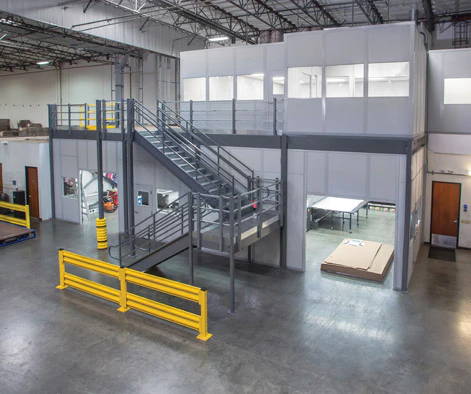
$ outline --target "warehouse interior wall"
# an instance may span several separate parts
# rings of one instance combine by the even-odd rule
[[[34,167],[38,168],[39,207],[41,220],[47,220],[51,218],[52,214],[51,204],[50,183],[49,146],[47,142],[43,141],[14,141],[10,139],[0,142],[0,163],[2,163],[3,181],[3,191],[9,195],[10,201],[12,201],[13,191],[18,190],[26,190],[26,185],[25,166]]]
[[[19,120],[29,120],[34,123],[40,123],[45,127],[49,126],[47,104],[62,104],[95,103],[97,99],[110,100],[115,99],[115,78],[112,64],[102,64],[83,63],[73,66],[64,66],[62,69],[7,73],[0,74],[0,118],[11,120],[11,127],[16,128]],[[153,53],[145,53],[142,60],[131,58],[124,72],[124,87],[123,98],[135,98],[154,108],[157,99],[176,101],[178,89],[178,70],[179,60]]]

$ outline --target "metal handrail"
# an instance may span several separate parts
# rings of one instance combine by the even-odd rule
[[[221,151],[228,155],[232,160],[234,160],[249,172],[252,179],[254,175],[254,171],[249,167],[214,140],[205,133],[203,133],[197,128],[189,121],[185,119],[175,111],[165,104],[161,102],[161,105],[167,116],[167,111],[171,113],[177,118],[173,118],[180,127],[190,134],[193,135],[201,140],[206,139],[210,144],[209,146],[207,142],[203,143],[215,154],[221,154],[210,147],[212,145],[218,147],[218,151]],[[247,174],[240,169],[239,169],[228,160],[224,158],[227,163],[242,175],[247,177]],[[186,125],[186,127],[183,127],[182,120]]]
[[[158,117],[153,120],[154,114],[145,113],[145,111],[151,112],[141,105],[139,103],[136,107],[141,116],[157,129],[155,131],[151,131],[143,124],[137,121],[136,122],[148,132],[155,135],[156,137],[160,137],[159,132],[169,136],[177,146],[187,152],[190,156],[195,158],[200,162],[207,163],[206,169],[211,171],[216,176],[225,178],[225,181],[230,185],[234,183],[239,184],[243,189],[248,188],[240,180],[236,178],[226,170],[215,160],[211,159],[206,152],[186,138],[180,133],[174,131]],[[174,151],[178,156],[193,168],[198,169],[187,161],[184,157],[180,155],[178,151]],[[216,153],[215,151],[205,145],[205,148],[209,149]],[[159,123],[163,126],[159,128]],[[249,180],[247,177],[246,179],[247,183]]]

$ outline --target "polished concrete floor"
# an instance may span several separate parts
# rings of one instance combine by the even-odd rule
[[[319,223],[316,227],[306,232],[306,272],[310,275],[318,276],[326,281],[341,281],[354,292],[358,285],[382,287],[392,289],[392,265],[390,268],[385,279],[384,283],[379,283],[362,280],[356,278],[344,277],[334,274],[320,271],[320,265],[339,245],[346,238],[350,238],[387,243],[394,246],[395,226],[396,215],[394,211],[380,210],[370,209],[367,217],[365,209],[360,209],[358,223],[356,217],[353,221],[351,234],[348,230],[348,222],[346,219],[343,226],[340,217],[327,218]],[[319,280],[320,285],[324,285],[324,281]]]
[[[41,224],[38,239],[0,249],[0,371],[1,393],[309,393],[469,393],[471,384],[471,251],[459,251],[456,263],[428,259],[423,249],[408,293],[398,293],[382,286],[324,277],[309,269],[305,274],[242,264],[237,269],[238,306],[235,315],[227,314],[227,261],[205,256],[197,270],[197,284],[209,288],[210,331],[215,336],[205,344],[196,340],[194,333],[135,312],[120,313],[110,304],[69,289],[56,291],[57,275],[56,249],[60,247],[96,256],[94,233],[80,226],[57,221]],[[162,275],[185,280],[187,269],[183,255],[159,267]]]

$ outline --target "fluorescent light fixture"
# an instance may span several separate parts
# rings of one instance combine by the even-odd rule
[[[248,75],[253,78],[261,79],[264,78],[264,74],[262,73],[256,73]]]
[[[208,41],[212,42],[216,42],[225,41],[229,39],[229,37],[227,36],[215,36],[217,37],[212,37],[208,38]]]
[[[471,176],[471,170],[468,170],[467,173],[468,176]]]
[[[285,77],[281,76],[276,76],[271,79],[275,82],[279,82],[283,83],[285,79]]]
[[[51,62],[49,61],[40,61],[35,64],[42,66],[40,65],[47,65]]]
[[[344,83],[348,82],[348,77],[327,77],[326,80],[327,83]]]
[[[4,39],[8,34],[9,33],[4,33],[4,34],[0,36],[0,41]]]

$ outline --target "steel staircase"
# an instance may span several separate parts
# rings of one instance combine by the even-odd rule
[[[235,310],[234,269],[234,254],[251,245],[282,226],[280,183],[278,179],[269,181],[254,177],[254,171],[247,166],[207,135],[199,131],[190,123],[168,107],[160,105],[158,111],[154,113],[135,100],[132,99],[134,132],[133,141],[142,147],[192,190],[170,203],[168,208],[159,210],[132,227],[127,234],[121,236],[118,244],[108,248],[111,258],[119,260],[121,266],[144,271],[190,248],[230,257],[231,287],[231,310]],[[194,254],[190,252],[190,282],[193,283],[194,273]]]

